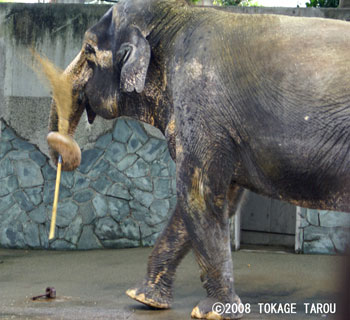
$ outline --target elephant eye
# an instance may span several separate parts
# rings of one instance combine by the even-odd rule
[[[88,43],[85,45],[85,49],[84,50],[85,54],[89,55],[90,54],[94,54],[96,53],[94,48],[89,44]]]
[[[117,59],[118,63],[125,63],[129,57],[131,53],[131,49],[130,45],[126,44],[123,44],[120,48],[118,52],[117,53]]]

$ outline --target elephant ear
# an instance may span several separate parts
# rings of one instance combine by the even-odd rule
[[[131,27],[130,33],[127,37],[128,41],[123,43],[117,53],[117,58],[122,64],[120,79],[120,87],[122,91],[127,92],[133,92],[135,89],[137,93],[142,92],[144,88],[147,72],[150,60],[151,52],[150,46],[148,42],[144,37],[141,32],[137,27]]]

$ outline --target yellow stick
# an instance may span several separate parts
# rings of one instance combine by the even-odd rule
[[[55,234],[56,219],[57,209],[58,199],[59,195],[59,191],[61,175],[62,158],[60,155],[58,159],[57,170],[56,181],[54,199],[52,212],[52,216],[50,228],[49,240],[51,240],[54,238]]]

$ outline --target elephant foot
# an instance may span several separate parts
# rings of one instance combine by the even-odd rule
[[[233,304],[237,304],[237,307],[241,302],[240,298],[236,295],[232,303],[219,303],[217,298],[207,298],[199,302],[199,304],[192,310],[191,317],[198,319],[219,320],[234,319],[238,319],[242,317],[243,313],[238,312],[235,307],[230,308]],[[237,311],[235,314],[234,311]]]
[[[165,288],[161,288],[157,286],[150,281],[144,280],[141,285],[134,287],[136,288],[131,288],[126,291],[126,295],[135,300],[151,307],[162,309],[170,309],[172,300],[172,295]]]

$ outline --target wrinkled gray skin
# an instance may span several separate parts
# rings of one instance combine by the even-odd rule
[[[191,8],[179,0],[123,0],[109,10],[98,23],[86,32],[81,52],[66,70],[74,80],[74,111],[69,123],[72,135],[82,113],[86,109],[91,124],[97,114],[105,118],[130,116],[158,127],[166,136],[171,154],[176,161],[178,202],[174,213],[149,258],[147,274],[143,282],[126,292],[129,296],[148,305],[160,308],[170,308],[172,297],[172,287],[176,268],[190,248],[194,251],[201,270],[201,279],[208,295],[192,312],[192,317],[212,319],[231,319],[242,315],[224,314],[220,317],[211,312],[212,302],[232,303],[240,301],[234,290],[229,230],[229,218],[241,196],[243,187],[264,195],[306,207],[350,211],[350,25],[346,22],[307,18],[295,18],[271,15],[244,15],[224,12],[210,8]],[[53,107],[50,119],[50,130],[57,131],[57,116]],[[63,161],[65,170],[74,169],[74,165]]]

